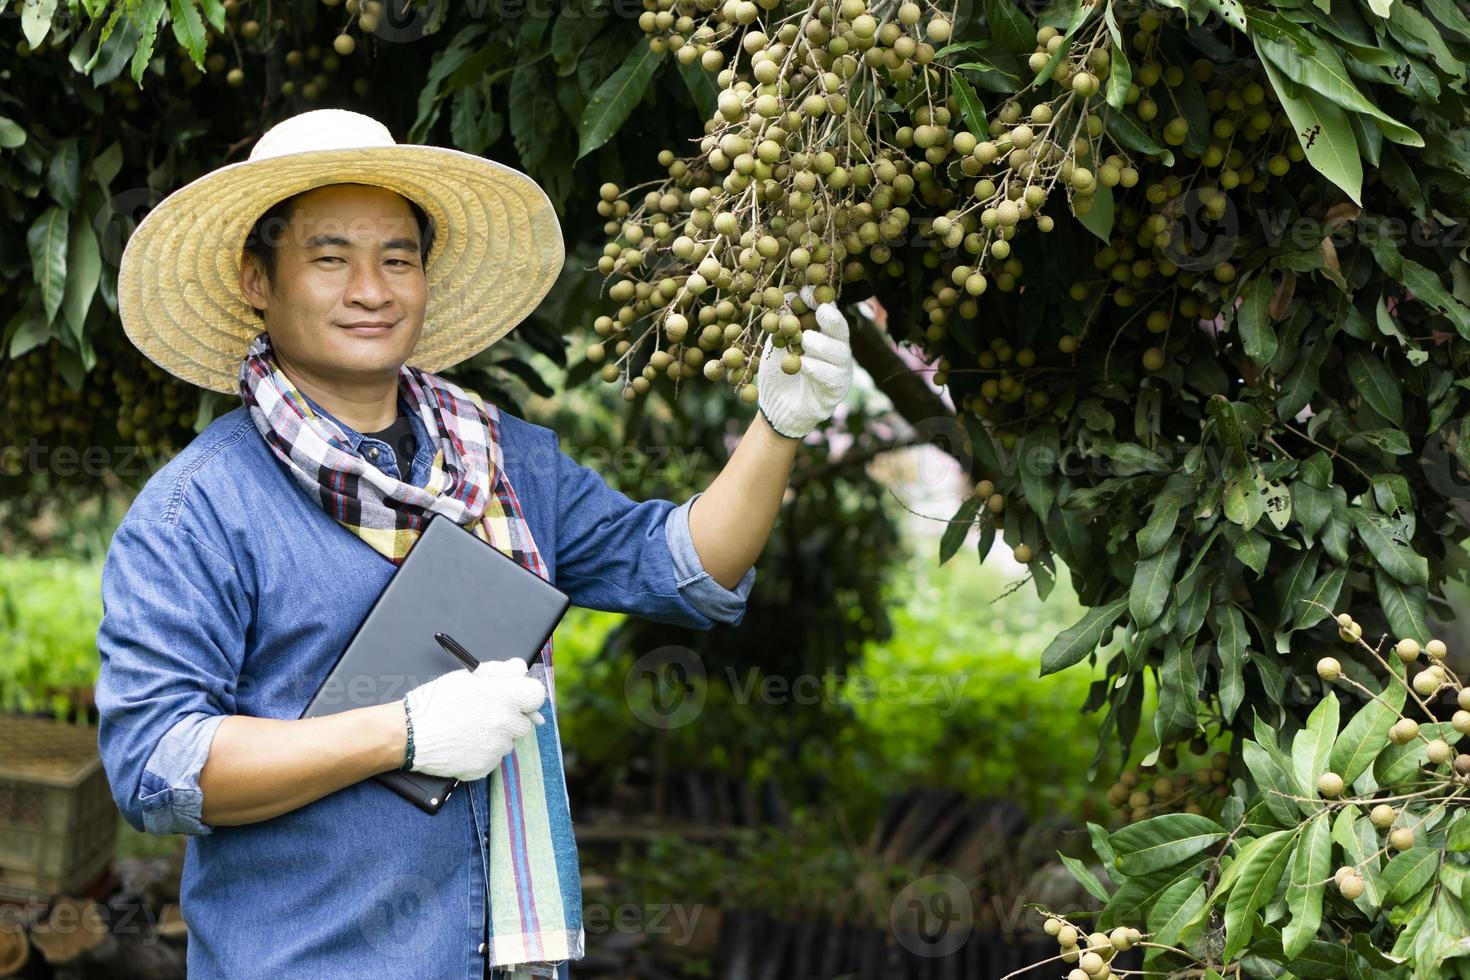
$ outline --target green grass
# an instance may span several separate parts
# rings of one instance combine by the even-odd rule
[[[11,556],[0,558],[0,711],[26,713],[49,712],[63,718],[70,704],[69,690],[94,684],[98,665],[96,638],[102,612],[100,592],[101,560],[89,561]]]

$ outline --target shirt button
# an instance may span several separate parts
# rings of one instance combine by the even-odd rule
[[[479,943],[478,950],[477,949],[478,954],[483,955],[487,952],[487,945],[485,942]]]
[[[377,459],[379,455],[379,450],[375,447],[371,447],[368,451],[368,457],[373,460]]]

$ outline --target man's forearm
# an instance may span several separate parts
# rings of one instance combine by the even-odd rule
[[[203,798],[201,818],[206,825],[231,825],[251,823],[283,814],[378,773],[396,769],[403,763],[406,747],[406,724],[401,700],[320,717],[291,720],[234,715],[220,722],[198,781]]]
[[[726,466],[688,511],[690,536],[704,569],[724,588],[733,589],[764,549],[779,510],[800,441],[777,434],[758,412]]]

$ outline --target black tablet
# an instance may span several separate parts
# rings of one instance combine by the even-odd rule
[[[479,661],[520,657],[531,665],[571,604],[568,595],[449,518],[434,514],[352,637],[337,662],[300,717],[316,717],[399,700],[411,689],[464,665],[434,639],[437,632],[449,634]],[[392,770],[372,777],[428,813],[436,814],[457,786],[457,779]]]

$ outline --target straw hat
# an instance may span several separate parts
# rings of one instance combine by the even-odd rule
[[[369,116],[337,108],[304,112],[274,125],[256,142],[247,160],[215,169],[168,196],[146,215],[127,242],[118,273],[118,310],[126,335],[149,359],[172,374],[201,387],[224,393],[236,392],[239,363],[264,325],[239,289],[239,270],[245,239],[259,217],[280,200],[313,188],[342,181],[388,187],[417,203],[436,224],[436,237],[427,261],[427,308],[422,332],[408,363],[434,374],[479,352],[510,332],[544,298],[564,264],[564,247],[559,223],[545,191],[524,173],[490,160],[444,147],[396,144],[386,127]]]

